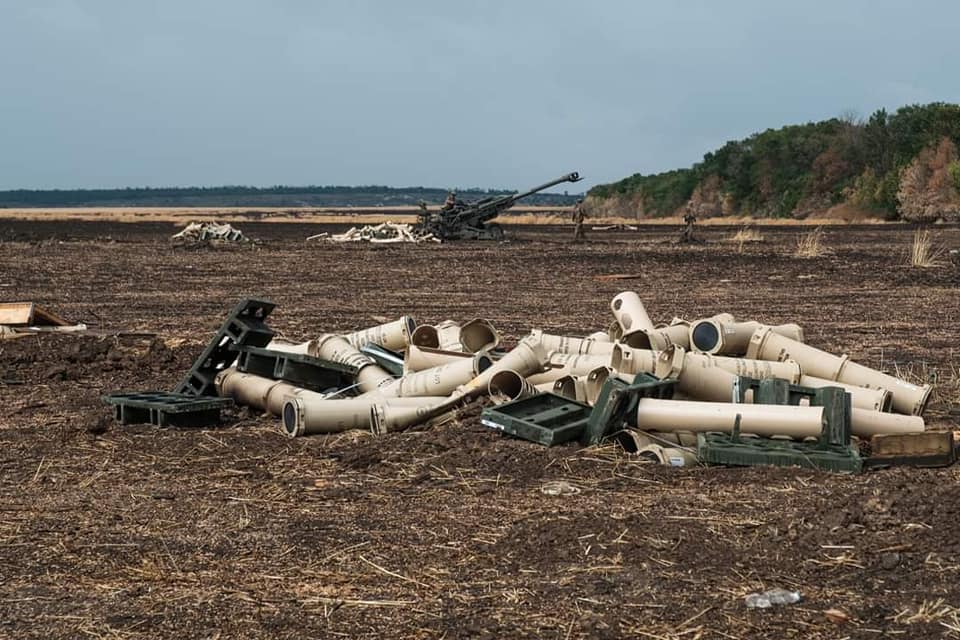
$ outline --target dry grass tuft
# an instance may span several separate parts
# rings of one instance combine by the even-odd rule
[[[797,257],[808,258],[819,257],[827,254],[829,251],[823,242],[825,236],[822,225],[815,228],[815,229],[800,236],[797,241],[797,247],[794,255]]]
[[[943,249],[935,245],[931,232],[926,229],[918,229],[914,235],[910,257],[910,263],[912,267],[927,268],[939,266],[941,264],[940,259],[944,253]]]
[[[960,612],[957,608],[945,603],[941,598],[933,601],[925,601],[915,610],[908,608],[903,609],[892,617],[893,621],[900,624],[921,624],[935,622],[948,623],[945,625],[952,630],[957,623]]]
[[[737,252],[742,254],[746,243],[763,242],[763,235],[756,229],[750,227],[750,225],[744,225],[728,240],[731,242],[737,244]]]
[[[730,240],[737,243],[754,242],[760,242],[763,240],[763,236],[758,229],[753,228],[749,225],[745,225],[738,230],[737,233],[732,236]]]

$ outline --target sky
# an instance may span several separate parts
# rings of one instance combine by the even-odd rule
[[[720,145],[768,128],[933,101],[960,102],[959,3],[952,0],[713,1],[581,0],[489,0],[482,2],[439,0],[0,0],[0,189],[239,185],[362,185],[527,188],[576,169],[586,179],[571,191],[631,175],[689,166]]]

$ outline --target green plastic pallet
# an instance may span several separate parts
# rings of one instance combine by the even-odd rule
[[[643,398],[671,399],[673,394],[676,379],[660,379],[645,373],[639,373],[631,384],[614,377],[608,377],[602,386],[590,416],[588,424],[580,439],[582,445],[596,445],[609,435],[622,429],[624,423],[631,422],[635,424],[638,401]]]
[[[265,347],[272,339],[275,333],[263,322],[276,306],[269,301],[254,299],[244,299],[237,304],[206,348],[174,391],[178,393],[196,396],[216,396],[216,391],[214,381],[218,373],[233,364],[238,355],[237,346]]]
[[[220,423],[221,408],[234,404],[230,398],[199,397],[185,394],[157,391],[152,392],[118,393],[103,396],[102,401],[115,407],[115,418],[122,424],[151,424],[159,426],[202,427]]]
[[[718,433],[698,433],[697,456],[701,463],[734,466],[753,466],[757,465],[790,466],[839,472],[858,473],[863,469],[863,461],[856,447],[851,445],[851,395],[839,387],[813,388],[790,384],[786,381],[774,379],[759,380],[740,376],[735,384],[734,395],[743,403],[747,389],[753,389],[754,404],[799,405],[804,398],[813,406],[822,406],[824,410],[824,422],[820,436],[814,442],[762,437],[741,437],[738,417],[732,434]]]
[[[305,354],[282,352],[259,347],[239,346],[236,369],[241,372],[284,381],[315,391],[323,391],[332,387],[341,388],[351,385],[358,371],[357,367],[327,360]]]
[[[862,470],[863,462],[855,448],[850,446],[844,447],[832,445],[826,447],[788,440],[758,437],[735,438],[729,434],[715,433],[698,433],[697,457],[701,463],[732,466],[756,466],[761,465],[790,466],[839,472],[858,473]]]
[[[542,393],[483,410],[481,417],[482,424],[510,435],[547,446],[551,446],[579,439],[586,427],[591,413],[591,406],[551,393]]]

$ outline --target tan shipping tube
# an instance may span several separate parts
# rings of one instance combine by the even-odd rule
[[[678,345],[689,351],[691,335],[690,331],[692,324],[680,318],[674,318],[669,325],[652,329],[643,329],[631,332],[625,332],[620,341],[631,347],[636,348],[660,351],[671,345]],[[733,316],[726,313],[720,313],[708,319],[720,322],[733,323]]]
[[[492,361],[486,354],[475,354],[470,357],[416,372],[409,373],[400,378],[371,392],[386,397],[399,397],[448,396],[460,386],[470,381],[492,366]]]
[[[500,337],[493,325],[489,320],[478,318],[468,322],[461,327],[459,333],[459,342],[467,352],[474,353],[491,350],[495,348],[499,345]]]
[[[689,323],[680,319],[675,319],[671,325],[650,329],[645,328],[623,333],[621,342],[633,348],[651,350],[662,350],[671,345],[677,345],[686,349],[689,345]]]
[[[592,338],[581,338],[548,334],[538,330],[533,330],[530,335],[541,343],[547,351],[565,354],[578,355],[603,355],[610,354],[616,344],[608,340],[599,340]]]
[[[650,350],[640,349],[635,349],[622,344],[615,344],[611,354],[609,365],[615,370],[621,373],[627,374],[648,373],[654,373],[656,367],[658,352]]]
[[[892,396],[892,408],[895,412],[907,415],[921,415],[930,397],[931,385],[919,386],[853,362],[846,355],[836,356],[777,334],[767,327],[761,327],[755,331],[751,338],[747,353],[748,358],[776,361],[792,359],[799,363],[805,374],[821,378],[853,385],[888,390]]]
[[[802,375],[799,382],[801,386],[814,388],[831,387],[838,387],[842,388],[851,395],[851,403],[853,408],[857,408],[875,411],[889,412],[892,400],[891,394],[886,389],[872,389],[824,379],[806,375]]]
[[[347,341],[344,337],[331,334],[327,334],[319,337],[310,343],[309,351],[310,355],[340,363],[355,366],[359,368],[356,380],[358,388],[363,392],[368,392],[391,383],[394,379],[392,375],[375,363],[372,359],[361,353]]]
[[[285,382],[240,372],[232,367],[218,373],[215,379],[215,385],[219,396],[233,399],[237,405],[247,406],[276,415],[281,415],[283,402],[286,396],[308,393],[313,393]]]
[[[654,325],[637,293],[630,291],[626,291],[618,294],[612,299],[610,307],[624,334],[641,329],[654,330]]]
[[[458,351],[448,351],[432,348],[410,345],[406,350],[404,362],[404,367],[405,373],[415,372],[454,362],[465,359],[472,359],[475,354]]]
[[[488,392],[490,381],[495,374],[504,370],[512,370],[525,377],[533,384],[529,378],[530,374],[544,370],[548,360],[548,353],[539,342],[527,336],[518,343],[516,347],[507,353],[479,375],[459,388],[451,399],[451,403],[463,398],[471,398]]]
[[[394,408],[421,408],[425,411],[446,401],[447,397],[384,398],[373,395],[341,399],[330,399],[318,398],[314,395],[287,396],[284,402],[282,412],[284,433],[292,437],[325,433],[334,433],[354,429],[373,429],[371,411],[375,406]]]
[[[713,355],[736,356],[744,356],[747,352],[751,337],[755,331],[765,325],[755,321],[735,322],[725,322],[716,318],[707,318],[693,322],[689,328],[689,349],[694,351]],[[800,342],[804,342],[804,336],[802,328],[796,324],[784,324],[769,327],[773,332]]]
[[[535,385],[556,380],[568,375],[585,375],[595,368],[609,365],[610,356],[595,354],[577,355],[561,353],[552,353],[549,357],[547,370],[529,375],[528,379],[530,383]]]
[[[732,432],[737,416],[741,417],[740,432],[766,436],[782,435],[799,438],[820,436],[824,422],[823,407],[780,405],[764,405],[668,400],[644,398],[638,400],[637,429],[651,431]]]
[[[539,392],[537,388],[531,384],[522,376],[518,372],[508,369],[497,372],[492,376],[488,384],[488,392],[491,398],[497,403],[516,400],[535,395]]]
[[[366,344],[375,344],[387,349],[395,351],[402,351],[406,348],[416,327],[414,319],[408,316],[403,316],[395,321],[379,325],[347,334],[343,337],[353,346],[358,349]]]

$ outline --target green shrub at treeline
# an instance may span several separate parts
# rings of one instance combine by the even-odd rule
[[[881,109],[864,121],[841,118],[765,131],[740,141],[731,141],[690,168],[649,175],[636,174],[615,183],[596,186],[588,193],[595,202],[614,199],[629,203],[643,216],[667,216],[690,210],[706,215],[790,216],[825,210],[843,203],[891,217],[902,216],[913,219],[960,212],[960,162],[957,157],[957,146],[960,142],[960,104],[934,103],[902,107],[891,115]]]

